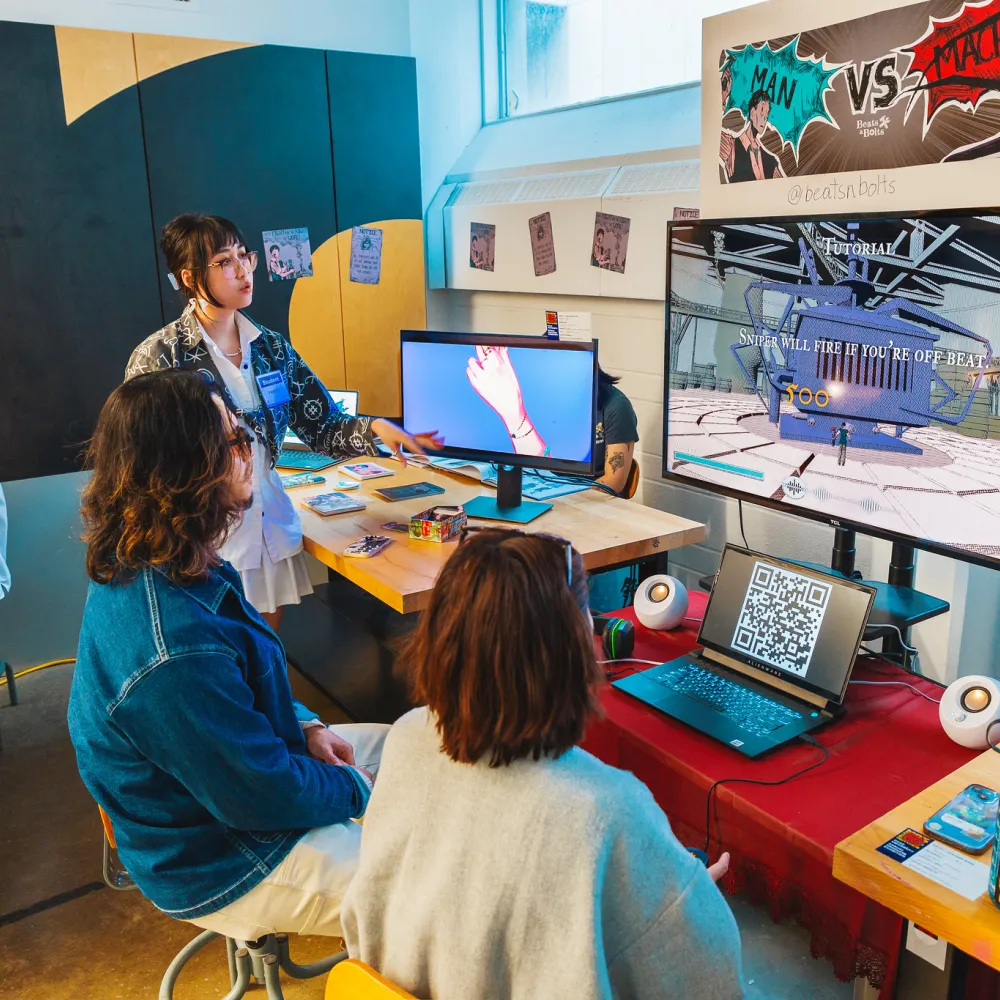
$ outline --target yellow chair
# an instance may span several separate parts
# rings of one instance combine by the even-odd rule
[[[636,493],[640,477],[640,467],[634,458],[631,464],[629,474],[625,486],[619,495],[626,499],[632,499]]]
[[[392,1000],[392,998],[405,998],[405,1000],[417,1000],[411,994],[397,987],[364,963],[353,959],[348,959],[335,966],[328,977],[325,995],[325,1000]]]

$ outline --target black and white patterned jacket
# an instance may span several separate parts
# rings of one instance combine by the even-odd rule
[[[308,366],[283,336],[255,323],[242,313],[261,333],[249,345],[254,377],[277,371],[282,372],[291,400],[270,408],[262,404],[256,411],[248,412],[239,407],[226,387],[202,334],[191,302],[180,318],[144,340],[133,353],[126,368],[125,381],[144,373],[173,368],[198,371],[207,379],[218,383],[228,408],[245,422],[266,445],[273,467],[288,427],[315,451],[332,457],[373,456],[377,454],[371,428],[372,418],[367,416],[351,417],[344,415]]]

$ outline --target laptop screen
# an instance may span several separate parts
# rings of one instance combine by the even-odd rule
[[[875,594],[873,588],[829,574],[727,544],[699,635],[701,645],[840,704],[843,698]]]
[[[354,417],[358,416],[358,392],[351,390],[327,390],[336,405],[347,416]],[[305,446],[300,438],[289,428],[284,439],[284,446]]]

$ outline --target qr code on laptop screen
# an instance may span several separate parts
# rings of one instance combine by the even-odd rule
[[[732,642],[733,649],[803,678],[808,669],[832,591],[831,585],[791,571],[761,562],[755,562]]]

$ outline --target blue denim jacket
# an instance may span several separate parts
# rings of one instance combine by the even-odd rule
[[[111,818],[120,858],[141,891],[159,908],[177,919],[193,919],[226,906],[259,884],[285,857],[307,829],[346,821],[363,813],[369,794],[367,783],[353,768],[332,766],[309,757],[291,694],[281,642],[245,599],[238,573],[225,563],[196,585],[178,586],[157,570],[147,568],[129,582],[89,586],[68,712],[69,729],[84,784]]]

